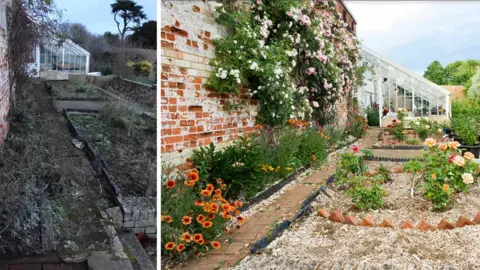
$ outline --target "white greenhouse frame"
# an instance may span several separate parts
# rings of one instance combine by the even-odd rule
[[[41,77],[41,74],[46,72],[50,73],[54,72],[58,72],[78,74],[89,74],[90,53],[69,39],[67,39],[59,44],[58,40],[52,39],[48,39],[35,47],[30,63],[34,63],[34,65],[29,68],[37,70],[37,77]]]
[[[384,107],[390,112],[396,112],[398,108],[408,109],[407,116],[409,118],[423,117],[428,118],[449,118],[451,114],[450,92],[417,74],[377,54],[371,50],[363,46],[361,55],[362,59],[362,64],[373,68],[374,73],[367,72],[365,77],[366,81],[366,85],[361,87],[358,92],[358,98],[363,107],[367,107],[376,103],[380,106],[380,117],[382,120],[382,112]]]

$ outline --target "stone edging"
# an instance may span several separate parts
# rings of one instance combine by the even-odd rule
[[[366,155],[365,160],[370,161],[387,161],[394,162],[407,162],[411,160],[415,160],[415,158],[403,158],[385,157],[371,156],[367,156]],[[419,160],[423,160],[421,159],[416,159]]]
[[[450,223],[446,218],[442,219],[437,226],[431,225],[427,221],[423,219],[416,225],[409,219],[406,219],[399,228],[402,229],[416,229],[420,230],[424,232],[428,231],[443,230],[449,230],[457,228],[461,228],[466,226],[479,225],[480,223],[480,212],[478,212],[474,218],[473,221],[462,215],[458,218],[455,224]],[[318,210],[317,215],[326,218],[331,221],[334,222],[356,226],[370,227],[395,228],[390,220],[384,219],[381,223],[377,225],[371,216],[368,214],[364,216],[361,222],[358,222],[356,218],[352,216],[344,217],[341,211],[338,208],[330,213],[324,208]]]
[[[419,150],[424,148],[423,146],[419,145],[400,145],[382,146],[374,146],[376,145],[372,146],[372,149],[389,149],[396,150],[394,149],[401,150]]]
[[[108,99],[106,98],[93,98],[75,97],[54,97],[55,100],[60,101],[90,101],[97,102],[108,101]]]

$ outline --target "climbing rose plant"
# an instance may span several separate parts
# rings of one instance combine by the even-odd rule
[[[285,123],[289,119],[309,120],[314,119],[323,124],[335,118],[335,105],[339,98],[352,90],[357,79],[355,75],[360,53],[359,43],[355,37],[350,34],[335,7],[337,1],[309,1],[287,0],[269,1],[255,0],[232,7],[217,6],[216,13],[217,21],[228,28],[228,35],[214,40],[216,48],[216,57],[209,63],[215,68],[207,83],[208,87],[221,93],[238,93],[240,88],[246,88],[249,95],[260,102],[259,120],[270,125]]]

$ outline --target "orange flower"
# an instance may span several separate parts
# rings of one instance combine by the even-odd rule
[[[220,243],[216,241],[212,241],[211,244],[211,246],[215,249],[219,249],[221,247]]]
[[[201,193],[202,196],[206,197],[210,197],[212,193],[212,192],[208,190],[202,190]]]
[[[165,244],[165,249],[168,250],[173,250],[175,247],[176,246],[175,243],[171,242],[167,242],[169,243]]]
[[[180,254],[185,248],[185,245],[182,243],[177,246],[177,250]]]
[[[237,221],[241,224],[245,223],[245,221],[246,221],[244,217],[238,216],[237,219]]]
[[[196,200],[194,204],[197,206],[203,206],[204,204],[205,203],[201,200]]]
[[[444,184],[443,186],[443,190],[446,191],[450,190],[449,189],[449,185],[448,184]]]
[[[165,216],[165,220],[168,224],[169,223],[173,222],[173,220],[171,216],[170,215],[166,215],[168,216]]]
[[[258,129],[262,129],[262,125],[257,124],[256,126],[255,124],[255,128]]]
[[[174,180],[167,180],[166,183],[166,188],[168,189],[172,189],[174,188],[176,184]]]
[[[237,215],[241,214],[240,213],[240,211],[238,210],[234,210],[234,214]]]
[[[214,213],[210,213],[209,215],[208,213],[208,219],[211,220],[215,219],[216,215]]]
[[[230,212],[231,210],[231,206],[228,204],[222,204],[221,208],[222,206],[222,211],[226,212]]]
[[[185,187],[186,186],[193,187],[194,186],[196,182],[195,181],[187,180],[185,181],[184,182]]]
[[[211,214],[212,213],[218,213],[219,209],[219,208],[218,204],[214,203],[212,203],[210,207]]]
[[[220,189],[222,190],[226,190],[227,186],[226,184],[220,184]]]
[[[192,220],[192,218],[188,216],[184,216],[182,219],[182,223],[185,225],[187,225],[191,224]]]
[[[206,242],[205,241],[203,238],[201,239],[195,243],[198,243],[196,244],[202,245]]]
[[[203,240],[203,235],[200,233],[196,233],[195,235],[194,233],[193,240],[198,243],[198,241]]]
[[[214,191],[216,195],[221,196],[222,195],[222,191],[219,189],[217,189]]]
[[[224,181],[220,178],[217,178],[216,181],[217,184],[222,184],[223,182]]]
[[[196,219],[198,223],[202,224],[206,219],[207,218],[203,215],[202,214],[198,215]]]
[[[181,240],[187,243],[191,242],[192,238],[192,237],[188,232],[184,232],[182,235]]]
[[[223,204],[227,204],[229,202],[223,198],[220,199],[220,200]]]
[[[192,172],[188,172],[187,175],[190,180],[196,182],[199,180],[198,172],[194,171],[190,171]]]
[[[162,214],[161,217],[161,222],[165,221],[165,218]]]
[[[314,162],[317,158],[315,155],[312,155],[311,157]]]
[[[202,224],[202,225],[204,228],[208,228],[212,227],[213,223],[210,221],[204,221]]]
[[[224,218],[226,220],[230,220],[232,218],[232,214],[231,216],[228,212],[222,212],[222,218]]]
[[[432,179],[435,180],[437,179],[437,177],[435,173],[431,175]]]
[[[235,201],[234,203],[235,207],[239,208],[243,206],[243,202],[239,201]]]
[[[289,124],[294,125],[296,122],[296,120],[294,119],[289,119],[288,122]]]
[[[215,191],[214,190],[214,186],[212,184],[208,184],[206,188],[206,190],[210,191],[211,192]]]

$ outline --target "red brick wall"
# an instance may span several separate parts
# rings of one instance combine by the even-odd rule
[[[253,130],[257,108],[256,101],[250,100],[243,91],[239,97],[233,95],[220,95],[215,92],[207,90],[204,85],[213,69],[207,64],[214,56],[214,47],[211,42],[214,37],[223,35],[225,30],[215,22],[209,6],[202,1],[162,1],[161,46],[162,67],[161,72],[161,142],[162,160],[176,164],[183,163],[184,158],[188,157],[193,148],[214,143],[222,146],[233,140],[246,135]],[[240,110],[227,110],[226,101],[235,104],[242,103]]]
[[[337,5],[336,6],[337,12],[339,12],[341,16],[348,25],[350,32],[356,35],[356,24],[354,20],[352,15],[347,9],[343,1],[337,1]],[[344,12],[344,10],[346,14],[346,18],[343,18]]]
[[[7,51],[7,38],[5,12],[5,2],[10,3],[10,0],[0,0],[1,7],[0,10],[0,144],[4,144],[3,143],[8,131],[8,123],[7,119],[9,108],[9,92],[8,65],[6,57]]]

